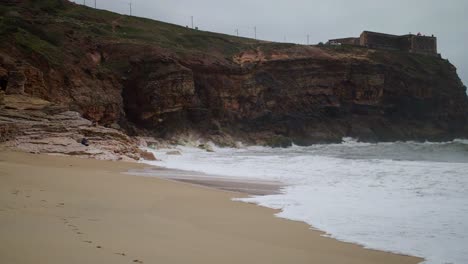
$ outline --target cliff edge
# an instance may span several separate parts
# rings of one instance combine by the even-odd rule
[[[365,141],[423,140],[439,141],[468,136],[468,100],[465,87],[457,75],[456,68],[445,59],[396,51],[385,51],[349,46],[310,46],[260,41],[201,31],[141,18],[131,17],[77,5],[63,0],[36,1],[32,0],[0,0],[0,88],[6,95],[23,95],[42,99],[80,113],[83,117],[100,125],[122,130],[131,135],[150,135],[167,138],[189,133],[195,133],[222,144],[232,144],[236,139],[252,143],[286,147],[292,142],[301,145],[323,142],[339,142],[344,137],[353,137]]]

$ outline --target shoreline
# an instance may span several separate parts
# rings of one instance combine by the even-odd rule
[[[186,184],[198,187],[206,188],[210,190],[217,190],[226,192],[235,195],[231,200],[235,202],[245,203],[268,209],[273,211],[273,216],[290,221],[306,224],[311,231],[320,233],[320,236],[338,241],[338,242],[356,245],[365,249],[410,257],[420,258],[424,261],[422,257],[413,256],[405,253],[392,251],[384,249],[372,248],[358,242],[344,240],[337,238],[323,230],[303,221],[291,219],[276,215],[283,211],[280,209],[276,209],[248,201],[243,201],[242,199],[254,196],[260,196],[281,194],[281,188],[289,186],[282,183],[263,180],[261,179],[236,179],[225,176],[220,176],[194,171],[187,171],[178,169],[166,168],[145,163],[138,163],[147,166],[142,169],[131,170],[126,174],[144,177],[153,177],[159,179],[171,181],[178,183]]]
[[[146,165],[143,169],[128,170],[127,174],[145,177],[150,177],[184,183],[192,184],[196,186],[236,193],[242,195],[251,195],[258,196],[280,194],[282,189],[285,185],[279,182],[262,180],[263,179],[237,179],[193,171],[187,171],[176,169],[172,169],[151,165],[147,163],[138,163]]]
[[[91,263],[99,261],[119,263],[152,263],[156,262],[171,263],[189,262],[196,263],[281,263],[288,261],[295,263],[411,263],[419,263],[423,259],[368,249],[355,244],[340,241],[322,236],[323,232],[312,229],[308,224],[274,217],[275,210],[251,204],[231,201],[241,193],[197,186],[190,182],[180,183],[157,178],[137,177],[124,174],[128,170],[149,167],[134,163],[99,161],[73,158],[0,151],[0,244],[4,245],[0,250],[0,260],[12,263]],[[49,254],[55,257],[55,262],[49,259]]]

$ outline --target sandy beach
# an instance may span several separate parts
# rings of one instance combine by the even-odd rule
[[[306,224],[274,217],[275,210],[260,207],[250,204],[230,201],[234,197],[241,197],[245,194],[200,187],[192,184],[124,174],[129,170],[141,169],[147,166],[133,163],[100,161],[87,159],[29,154],[14,152],[0,152],[0,263],[16,264],[103,263],[333,263],[365,264],[388,263],[420,263],[422,259],[366,249],[359,246],[323,237],[321,232],[313,230]]]

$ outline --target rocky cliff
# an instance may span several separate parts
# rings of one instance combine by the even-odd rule
[[[120,129],[132,135],[142,134],[168,138],[187,133],[195,133],[219,143],[229,144],[239,139],[252,143],[284,146],[293,141],[297,144],[310,144],[316,142],[339,142],[342,137],[351,136],[367,141],[416,140],[445,140],[468,136],[468,101],[465,87],[457,76],[455,67],[446,60],[434,57],[393,51],[381,51],[355,47],[308,46],[265,42],[195,30],[155,21],[121,15],[79,6],[63,0],[36,1],[32,0],[14,1],[0,0],[0,88],[7,94],[32,96],[46,100],[80,113],[87,119],[104,126]]]
[[[33,153],[42,153],[68,155],[106,160],[118,160],[133,161],[143,157],[149,160],[156,159],[152,154],[138,148],[140,141],[112,128],[106,128],[81,117],[79,113],[68,110],[62,106],[34,97],[22,95],[6,95],[0,103],[0,146]],[[82,144],[82,139],[86,139],[86,144]]]

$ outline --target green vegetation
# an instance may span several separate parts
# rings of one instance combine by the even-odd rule
[[[231,60],[233,56],[243,51],[254,50],[261,50],[267,58],[277,51],[293,49],[299,45],[293,44],[268,42],[192,29],[168,23],[142,18],[126,16],[102,10],[98,10],[69,2],[65,0],[25,0],[23,4],[17,5],[0,5],[0,35],[3,40],[0,45],[8,44],[19,47],[44,58],[54,64],[59,63],[68,57],[78,59],[84,55],[83,43],[110,43],[144,45],[152,45],[164,48],[180,55],[201,54]],[[319,44],[319,48],[331,54],[347,53],[369,56],[377,62],[389,62],[398,65],[406,65],[410,70],[424,64],[429,70],[440,71],[448,68],[440,59],[428,56],[388,51],[369,52],[367,48],[348,45],[332,46]],[[104,66],[112,69],[124,69],[127,63],[113,61]]]
[[[56,47],[32,34],[24,30],[20,29],[14,35],[17,46],[18,44],[22,48],[27,52],[33,53],[42,56],[45,60],[54,65],[60,65],[63,60],[63,55],[61,51]]]
[[[102,10],[98,10],[69,2],[65,0],[25,0],[21,5],[0,5],[0,46],[19,47],[28,52],[44,59],[51,64],[58,65],[67,59],[79,60],[87,52],[83,47],[83,42],[92,46],[97,43],[110,43],[144,45],[152,45],[169,50],[179,55],[203,54],[207,56],[232,60],[235,55],[243,51],[261,50],[267,58],[273,55],[277,51],[293,49],[299,45],[293,44],[268,42],[192,29],[168,23],[142,18],[126,16]],[[366,56],[379,63],[385,63],[401,68],[417,77],[422,74],[449,74],[450,68],[449,63],[436,57],[393,51],[381,51],[369,52],[367,48],[348,45],[332,46],[323,44],[316,46],[330,54],[350,54]],[[128,67],[128,62],[121,58],[103,63],[103,68],[121,71]],[[426,73],[419,70],[424,68]]]
[[[1,17],[0,18],[0,35],[3,39],[3,37],[16,32],[18,31],[18,28],[13,24],[11,20],[3,16]]]
[[[17,12],[21,10],[14,7],[12,7],[8,10],[2,9],[4,14],[0,19],[0,35],[2,39],[2,45],[6,45],[6,43],[13,41],[13,45],[22,49],[32,55],[37,55],[41,57],[51,64],[60,64],[63,58],[62,51],[58,48],[61,44],[62,36],[51,29],[45,29],[39,25],[26,20]]]
[[[178,52],[204,52],[202,53],[214,52],[231,56],[248,47],[259,42],[251,39],[237,37],[192,29],[168,23],[143,18],[131,17],[114,13],[73,4],[68,4],[64,7],[53,2],[64,2],[61,0],[47,0],[40,8],[47,8],[51,14],[70,24],[70,28],[75,28],[81,34],[103,39],[113,40],[117,40],[121,43],[129,43],[152,44]]]
[[[296,45],[294,44],[274,43],[192,29],[168,23],[142,18],[126,16],[102,10],[98,10],[69,2],[65,0],[25,0],[22,4],[0,6],[0,37],[8,41],[1,41],[12,46],[19,47],[42,57],[54,64],[59,63],[68,56],[78,59],[82,54],[75,50],[83,50],[82,44],[74,42],[84,40],[88,43],[111,43],[145,45],[152,45],[164,48],[180,55],[195,54],[201,54],[231,60],[234,56],[242,51],[260,49],[268,56],[273,50],[287,49]],[[121,68],[123,63],[112,63],[107,66]]]
[[[64,0],[29,0],[19,5],[12,5],[0,4],[0,13],[3,14],[0,20],[0,32],[1,36],[10,35],[18,35],[19,29],[24,30],[15,38],[22,41],[23,46],[28,42],[27,37],[33,37],[32,41],[36,42],[38,38],[54,46],[60,47],[64,41],[66,31],[71,30],[78,34],[78,38],[87,37],[98,40],[105,40],[136,44],[154,45],[171,50],[177,53],[190,53],[197,52],[221,55],[224,57],[229,58],[243,50],[253,49],[260,45],[268,49],[272,49],[284,44],[275,43],[271,48],[268,43],[250,39],[192,29],[172,24],[141,18],[127,16],[74,4]],[[13,12],[19,13],[16,17],[8,16]],[[33,50],[37,50],[37,43],[35,45]]]
[[[31,7],[38,10],[49,13],[55,13],[66,8],[66,2],[61,0],[30,0]]]

